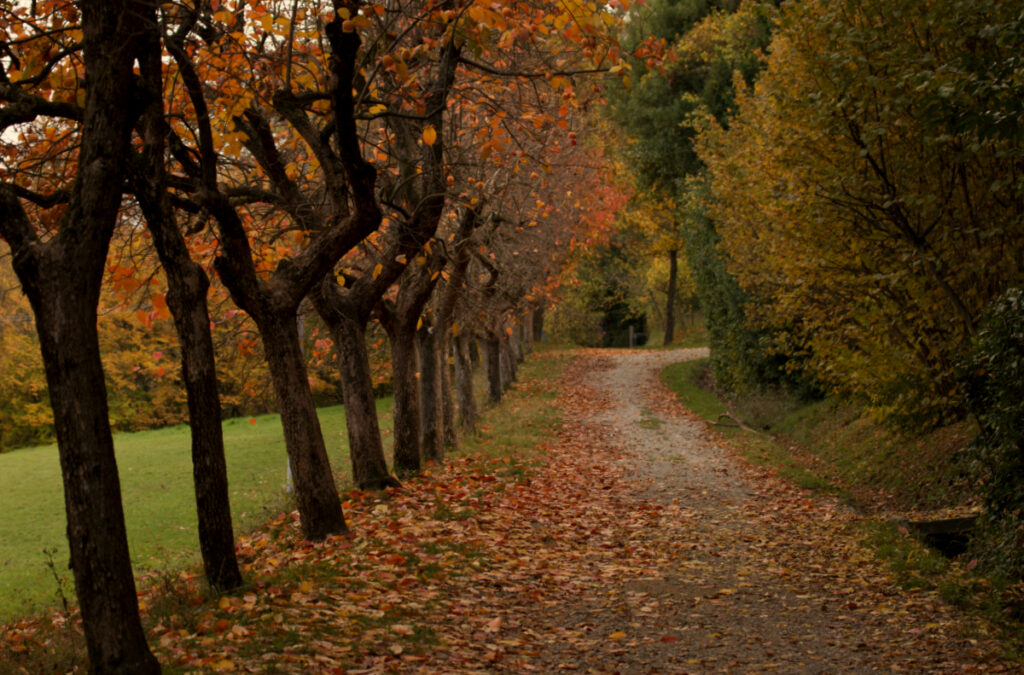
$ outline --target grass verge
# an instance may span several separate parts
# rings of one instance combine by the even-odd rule
[[[689,410],[714,424],[725,413],[741,420],[755,431],[720,425],[714,428],[752,463],[773,469],[792,482],[807,489],[835,495],[868,515],[856,523],[856,534],[887,564],[899,586],[910,591],[931,591],[998,629],[1007,655],[1020,661],[1024,655],[1024,584],[977,570],[971,552],[951,561],[926,546],[886,514],[891,512],[951,514],[974,508],[978,498],[972,490],[961,451],[973,431],[967,423],[950,426],[913,439],[894,434],[854,408],[829,401],[801,402],[776,391],[727,400],[712,389],[707,359],[673,364],[662,372],[663,381]]]

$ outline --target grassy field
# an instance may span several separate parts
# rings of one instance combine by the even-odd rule
[[[74,590],[70,578],[61,477],[56,445],[47,445],[0,454],[0,584],[0,620],[31,613],[56,603],[60,577],[64,593],[73,600]],[[132,560],[137,573],[176,569],[199,560],[188,426],[181,425],[157,430],[117,434],[115,440]],[[235,533],[248,530],[287,507],[286,482],[287,461],[280,422],[276,414],[228,420],[223,423]],[[320,408],[319,413],[332,465],[342,488],[348,487],[349,466],[343,407]],[[381,424],[385,433],[391,433],[390,399],[380,402]]]

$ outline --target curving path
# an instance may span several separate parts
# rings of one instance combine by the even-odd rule
[[[518,612],[519,637],[529,643],[496,669],[511,672],[670,673],[746,673],[995,672],[1010,668],[991,656],[993,646],[932,594],[902,592],[862,544],[856,517],[837,504],[806,493],[743,461],[673,398],[657,375],[669,363],[706,356],[706,350],[646,351],[586,351],[567,375],[569,421],[552,453],[555,464],[572,455],[576,472],[609,475],[604,501],[588,510],[604,508],[621,522],[632,513],[644,516],[606,537],[618,542],[622,566],[613,569],[599,550],[581,552],[585,564],[574,592],[539,606],[525,604]],[[576,548],[608,548],[608,543],[583,543]]]

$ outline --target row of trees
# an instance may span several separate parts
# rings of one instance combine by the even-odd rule
[[[1007,519],[993,555],[1024,570],[1024,508],[1014,468],[1021,463],[1020,427],[1007,420],[1024,417],[1009,381],[1020,335],[1016,293],[1024,278],[1024,200],[1020,48],[1024,41],[1024,21],[1017,3],[994,0],[981,3],[841,0],[686,2],[652,2],[634,10],[628,31],[646,30],[667,41],[667,58],[634,61],[638,85],[617,95],[609,113],[631,136],[625,154],[638,168],[640,186],[675,203],[674,217],[664,218],[684,245],[710,333],[713,371],[720,386],[736,391],[779,384],[833,393],[863,404],[897,428],[914,433],[973,414],[980,424],[979,468],[990,493],[990,516]]]
[[[626,74],[610,32],[619,20],[617,10],[580,3],[417,1],[297,0],[180,2],[39,0],[0,3],[0,230],[35,319],[63,472],[72,566],[92,669],[134,673],[159,671],[142,633],[127,549],[97,321],[101,299],[119,294],[154,331],[163,312],[173,324],[190,421],[201,551],[209,583],[224,590],[241,584],[227,499],[215,329],[234,315],[221,300],[228,296],[258,334],[282,422],[303,534],[314,541],[347,529],[314,406],[299,314],[313,306],[332,338],[346,410],[354,478],[359,487],[375,488],[398,483],[385,461],[375,412],[366,327],[376,317],[389,335],[395,408],[394,468],[399,476],[413,474],[456,440],[455,410],[465,430],[473,428],[475,405],[469,369],[470,342],[479,336],[485,346],[492,401],[509,385],[533,312],[542,301],[564,250],[601,233],[618,196],[604,187],[603,159],[577,140],[578,127],[599,87],[585,78],[609,71]],[[448,354],[454,355],[458,405],[453,405]],[[235,345],[253,337],[236,330]]]

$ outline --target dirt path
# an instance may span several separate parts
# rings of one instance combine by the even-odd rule
[[[564,424],[536,457],[460,456],[434,467],[398,491],[348,494],[351,534],[315,544],[303,541],[294,512],[239,540],[240,558],[252,583],[242,594],[204,603],[198,592],[176,590],[179,606],[157,599],[147,604],[172,608],[150,617],[152,642],[161,660],[183,672],[233,671],[365,675],[470,675],[577,672],[598,674],[960,672],[1020,672],[1019,666],[999,661],[993,641],[930,593],[901,591],[862,541],[856,517],[838,505],[813,496],[745,463],[675,401],[657,375],[670,362],[702,356],[701,350],[669,352],[585,352],[567,368],[556,390]],[[28,643],[45,649],[37,626],[29,622],[0,637],[0,672],[60,672],[60,666],[15,668]],[[551,400],[551,381],[525,379],[506,403],[512,415],[517,401]]]
[[[586,549],[607,547],[607,538],[579,543],[582,575],[591,574],[597,581],[580,580],[574,590],[555,600],[520,607],[511,623],[525,627],[515,636],[527,642],[494,668],[508,672],[681,673],[725,672],[856,673],[887,671],[920,672],[992,672],[1012,669],[991,657],[992,644],[968,633],[955,613],[930,594],[900,592],[851,528],[855,519],[840,506],[811,496],[744,462],[717,441],[705,425],[679,406],[657,378],[661,369],[672,362],[702,357],[703,349],[666,352],[590,352],[573,368],[568,423],[551,454],[589,452],[591,467],[577,465],[574,470],[603,472],[609,482],[604,507],[612,514],[649,514],[613,535],[631,565],[609,571],[607,557]]]

